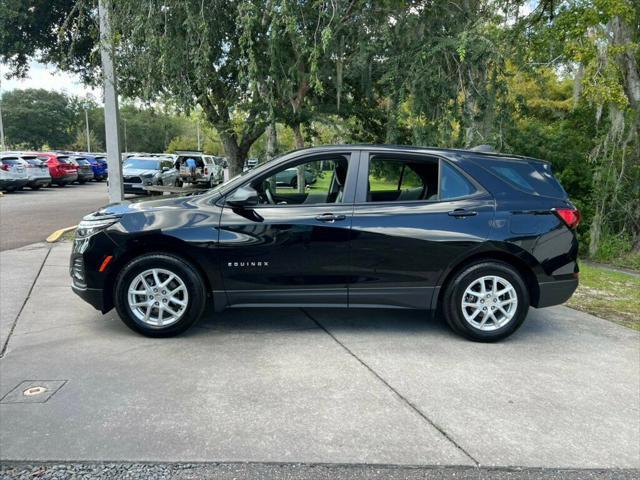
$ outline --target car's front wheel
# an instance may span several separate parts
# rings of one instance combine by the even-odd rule
[[[115,285],[115,302],[118,313],[125,324],[135,331],[151,337],[168,337],[182,333],[197,321],[203,313],[206,301],[206,292],[203,280],[195,268],[183,259],[169,254],[161,253],[151,253],[139,257],[129,262],[118,275]]]
[[[527,315],[530,299],[528,290],[520,274],[508,264],[496,261],[489,261],[472,265],[457,273],[446,289],[443,299],[443,311],[446,321],[454,331],[472,340],[486,342],[498,341],[510,335],[520,327]]]

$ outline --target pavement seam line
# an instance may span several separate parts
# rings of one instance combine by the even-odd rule
[[[13,322],[6,340],[0,352],[0,358],[3,358],[7,351],[10,340],[17,325],[19,318],[21,315],[26,304],[30,298],[35,285],[39,277],[50,254],[52,247],[49,247],[45,256],[41,264],[29,290],[22,305]]]
[[[302,312],[320,328],[326,333],[351,356],[388,388],[404,403],[419,416],[434,428],[467,457],[474,463],[476,467],[480,467],[480,462],[474,458],[471,454],[454,439],[441,427],[432,420],[413,403],[404,396],[379,374],[344,344],[321,323],[312,316],[303,308],[301,308]]]

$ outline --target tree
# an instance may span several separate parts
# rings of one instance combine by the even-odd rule
[[[54,148],[63,148],[75,139],[75,123],[77,115],[72,106],[68,97],[60,93],[39,89],[27,89],[5,92],[2,96],[2,110],[6,140],[9,145],[22,145],[32,149],[38,149],[46,144]]]

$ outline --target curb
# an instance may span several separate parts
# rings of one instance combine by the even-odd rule
[[[75,229],[78,225],[73,225],[75,226],[66,227],[55,231],[46,238],[46,242],[50,243],[54,243],[58,241],[63,234],[71,230]]]

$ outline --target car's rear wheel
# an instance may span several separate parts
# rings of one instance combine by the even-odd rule
[[[33,190],[38,190],[40,189],[42,185],[36,184],[38,185],[33,185],[29,187]]]
[[[521,326],[527,315],[530,300],[528,290],[520,274],[508,264],[496,261],[488,261],[474,264],[457,273],[447,287],[444,294],[442,307],[446,321],[454,331],[472,340],[486,342],[498,341],[512,334]]]
[[[182,333],[197,321],[203,313],[206,301],[206,292],[203,280],[194,267],[181,258],[166,253],[150,253],[137,258],[128,263],[117,276],[115,287],[115,302],[118,313],[125,324],[135,331],[151,337],[169,337]]]

